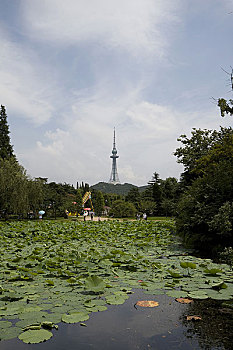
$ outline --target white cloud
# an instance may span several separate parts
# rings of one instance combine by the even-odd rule
[[[174,149],[174,141],[178,135],[178,124],[185,124],[185,118],[181,113],[174,111],[168,107],[154,104],[141,100],[141,89],[137,88],[127,91],[122,95],[112,96],[110,91],[99,85],[91,94],[86,91],[77,95],[77,101],[64,118],[63,130],[59,129],[46,133],[47,143],[37,142],[37,148],[25,156],[25,162],[31,166],[30,173],[35,174],[36,164],[33,160],[33,153],[40,162],[40,170],[44,173],[55,175],[56,181],[60,181],[64,178],[73,183],[84,180],[91,184],[101,181],[108,181],[111,169],[111,161],[110,157],[112,146],[113,127],[116,126],[117,146],[119,151],[118,170],[121,183],[128,182],[139,184],[146,184],[156,169],[160,174],[166,157],[171,160]],[[175,156],[172,163],[176,164]],[[153,169],[155,162],[157,168]]]
[[[65,146],[64,146],[67,140],[69,140],[70,135],[69,132],[64,131],[59,129],[58,128],[55,132],[48,131],[45,135],[50,141],[51,139],[51,143],[46,146],[42,146],[44,145],[39,141],[37,141],[37,148],[48,155],[50,155],[53,157],[61,157],[65,155]]]
[[[21,3],[26,22],[28,32],[30,31],[32,37],[44,41],[50,41],[54,44],[68,45],[83,42],[87,42],[100,41],[113,48],[123,48],[135,54],[139,51],[142,53],[150,52],[156,55],[162,55],[164,48],[168,43],[163,31],[167,31],[169,26],[177,22],[177,15],[180,4],[180,0],[175,2],[172,0],[117,0],[69,0],[65,1],[61,0],[25,0]]]
[[[52,84],[47,81],[45,68],[40,63],[34,52],[26,47],[18,44],[9,37],[4,29],[0,26],[0,45],[1,49],[0,62],[0,73],[1,77],[0,82],[0,87],[1,103],[7,106],[9,110],[17,115],[20,115],[38,125],[42,124],[50,119],[54,109],[50,100],[48,97]]]

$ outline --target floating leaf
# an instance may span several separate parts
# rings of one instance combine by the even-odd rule
[[[199,316],[192,315],[194,316],[188,316],[185,318],[189,321],[194,321],[201,320],[203,319]]]
[[[174,278],[180,278],[184,276],[182,275],[178,272],[177,272],[174,270],[168,270],[169,274]]]
[[[188,304],[193,302],[193,300],[188,298],[176,298],[175,300],[180,303],[184,304]]]
[[[183,268],[187,268],[196,269],[196,264],[191,262],[186,262],[182,261],[184,262],[180,262],[180,266]]]
[[[212,284],[212,288],[215,289],[219,290],[222,289],[226,289],[227,287],[227,285],[222,281],[218,282],[220,283],[216,283]]]
[[[7,328],[12,326],[12,323],[8,321],[0,321],[0,329],[2,329]]]
[[[111,296],[106,296],[106,300],[107,304],[118,305],[123,304],[128,297],[127,295],[123,296],[124,295],[109,295]]]
[[[43,342],[50,339],[53,335],[50,331],[43,329],[39,329],[41,330],[28,330],[20,334],[18,337],[21,340],[25,343],[30,344],[34,344]]]
[[[89,315],[87,313],[81,312],[74,312],[76,313],[71,313],[68,315],[66,314],[62,316],[62,321],[66,323],[76,323],[88,320],[89,319]]]
[[[102,279],[97,276],[94,275],[89,277],[86,280],[86,287],[88,290],[95,291],[103,291],[105,287],[105,283],[104,283],[103,279]]]
[[[199,299],[203,300],[208,298],[208,295],[205,289],[205,292],[201,290],[197,290],[199,291],[193,291],[189,293],[188,294],[189,297],[195,299]]]
[[[1,329],[1,340],[8,340],[16,338],[22,331],[21,328],[16,327],[14,326],[15,327],[4,328],[6,329]]]
[[[222,270],[221,270],[217,268],[213,268],[211,269],[205,269],[204,271],[206,274],[214,276],[218,274],[218,273],[222,273]]]
[[[170,290],[166,292],[166,295],[171,296],[169,297],[179,298],[187,296],[187,293],[184,291],[174,290]]]
[[[150,301],[146,300],[144,301],[137,301],[136,305],[143,307],[155,307],[159,306],[159,303],[155,301]]]

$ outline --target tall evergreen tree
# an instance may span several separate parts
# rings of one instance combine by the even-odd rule
[[[5,159],[15,158],[15,156],[13,152],[13,148],[10,142],[10,138],[9,133],[10,135],[9,127],[7,121],[6,109],[5,108],[2,104],[1,106],[0,115],[0,158]]]
[[[94,208],[95,208],[95,213],[99,216],[101,215],[104,209],[104,204],[105,204],[103,195],[101,191],[97,191],[96,196]]]

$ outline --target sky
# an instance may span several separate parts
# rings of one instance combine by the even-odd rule
[[[139,186],[147,184],[155,171],[164,179],[171,176],[179,179],[183,168],[174,155],[175,149],[181,145],[176,139],[182,134],[191,135],[192,128],[218,129],[222,126],[233,126],[233,117],[221,117],[215,99],[222,97],[231,99],[230,74],[233,61],[232,31],[233,27],[233,0],[42,0],[0,0],[0,103],[6,107],[12,142],[17,159],[31,177],[47,177],[49,181],[74,184],[83,181],[92,185],[101,181],[109,182],[111,170],[111,155],[113,139],[113,129],[116,128],[116,145],[119,157],[117,161],[118,172],[121,183],[131,183]]]

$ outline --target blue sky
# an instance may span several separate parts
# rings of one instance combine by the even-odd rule
[[[233,0],[38,0],[0,0],[0,103],[6,106],[11,133],[11,139],[18,159],[32,177],[48,177],[50,181],[73,183],[83,181],[94,184],[100,181],[108,181],[110,176],[113,129],[116,126],[116,138],[118,153],[118,170],[120,181],[144,186],[155,171],[164,179],[169,176],[179,177],[183,169],[173,154],[179,143],[175,140],[183,133],[190,134],[192,128],[218,129],[220,125],[232,126],[232,117],[221,118],[219,111],[212,99],[220,97],[232,98],[229,76],[220,68],[231,71],[233,52],[232,38],[233,18]]]

